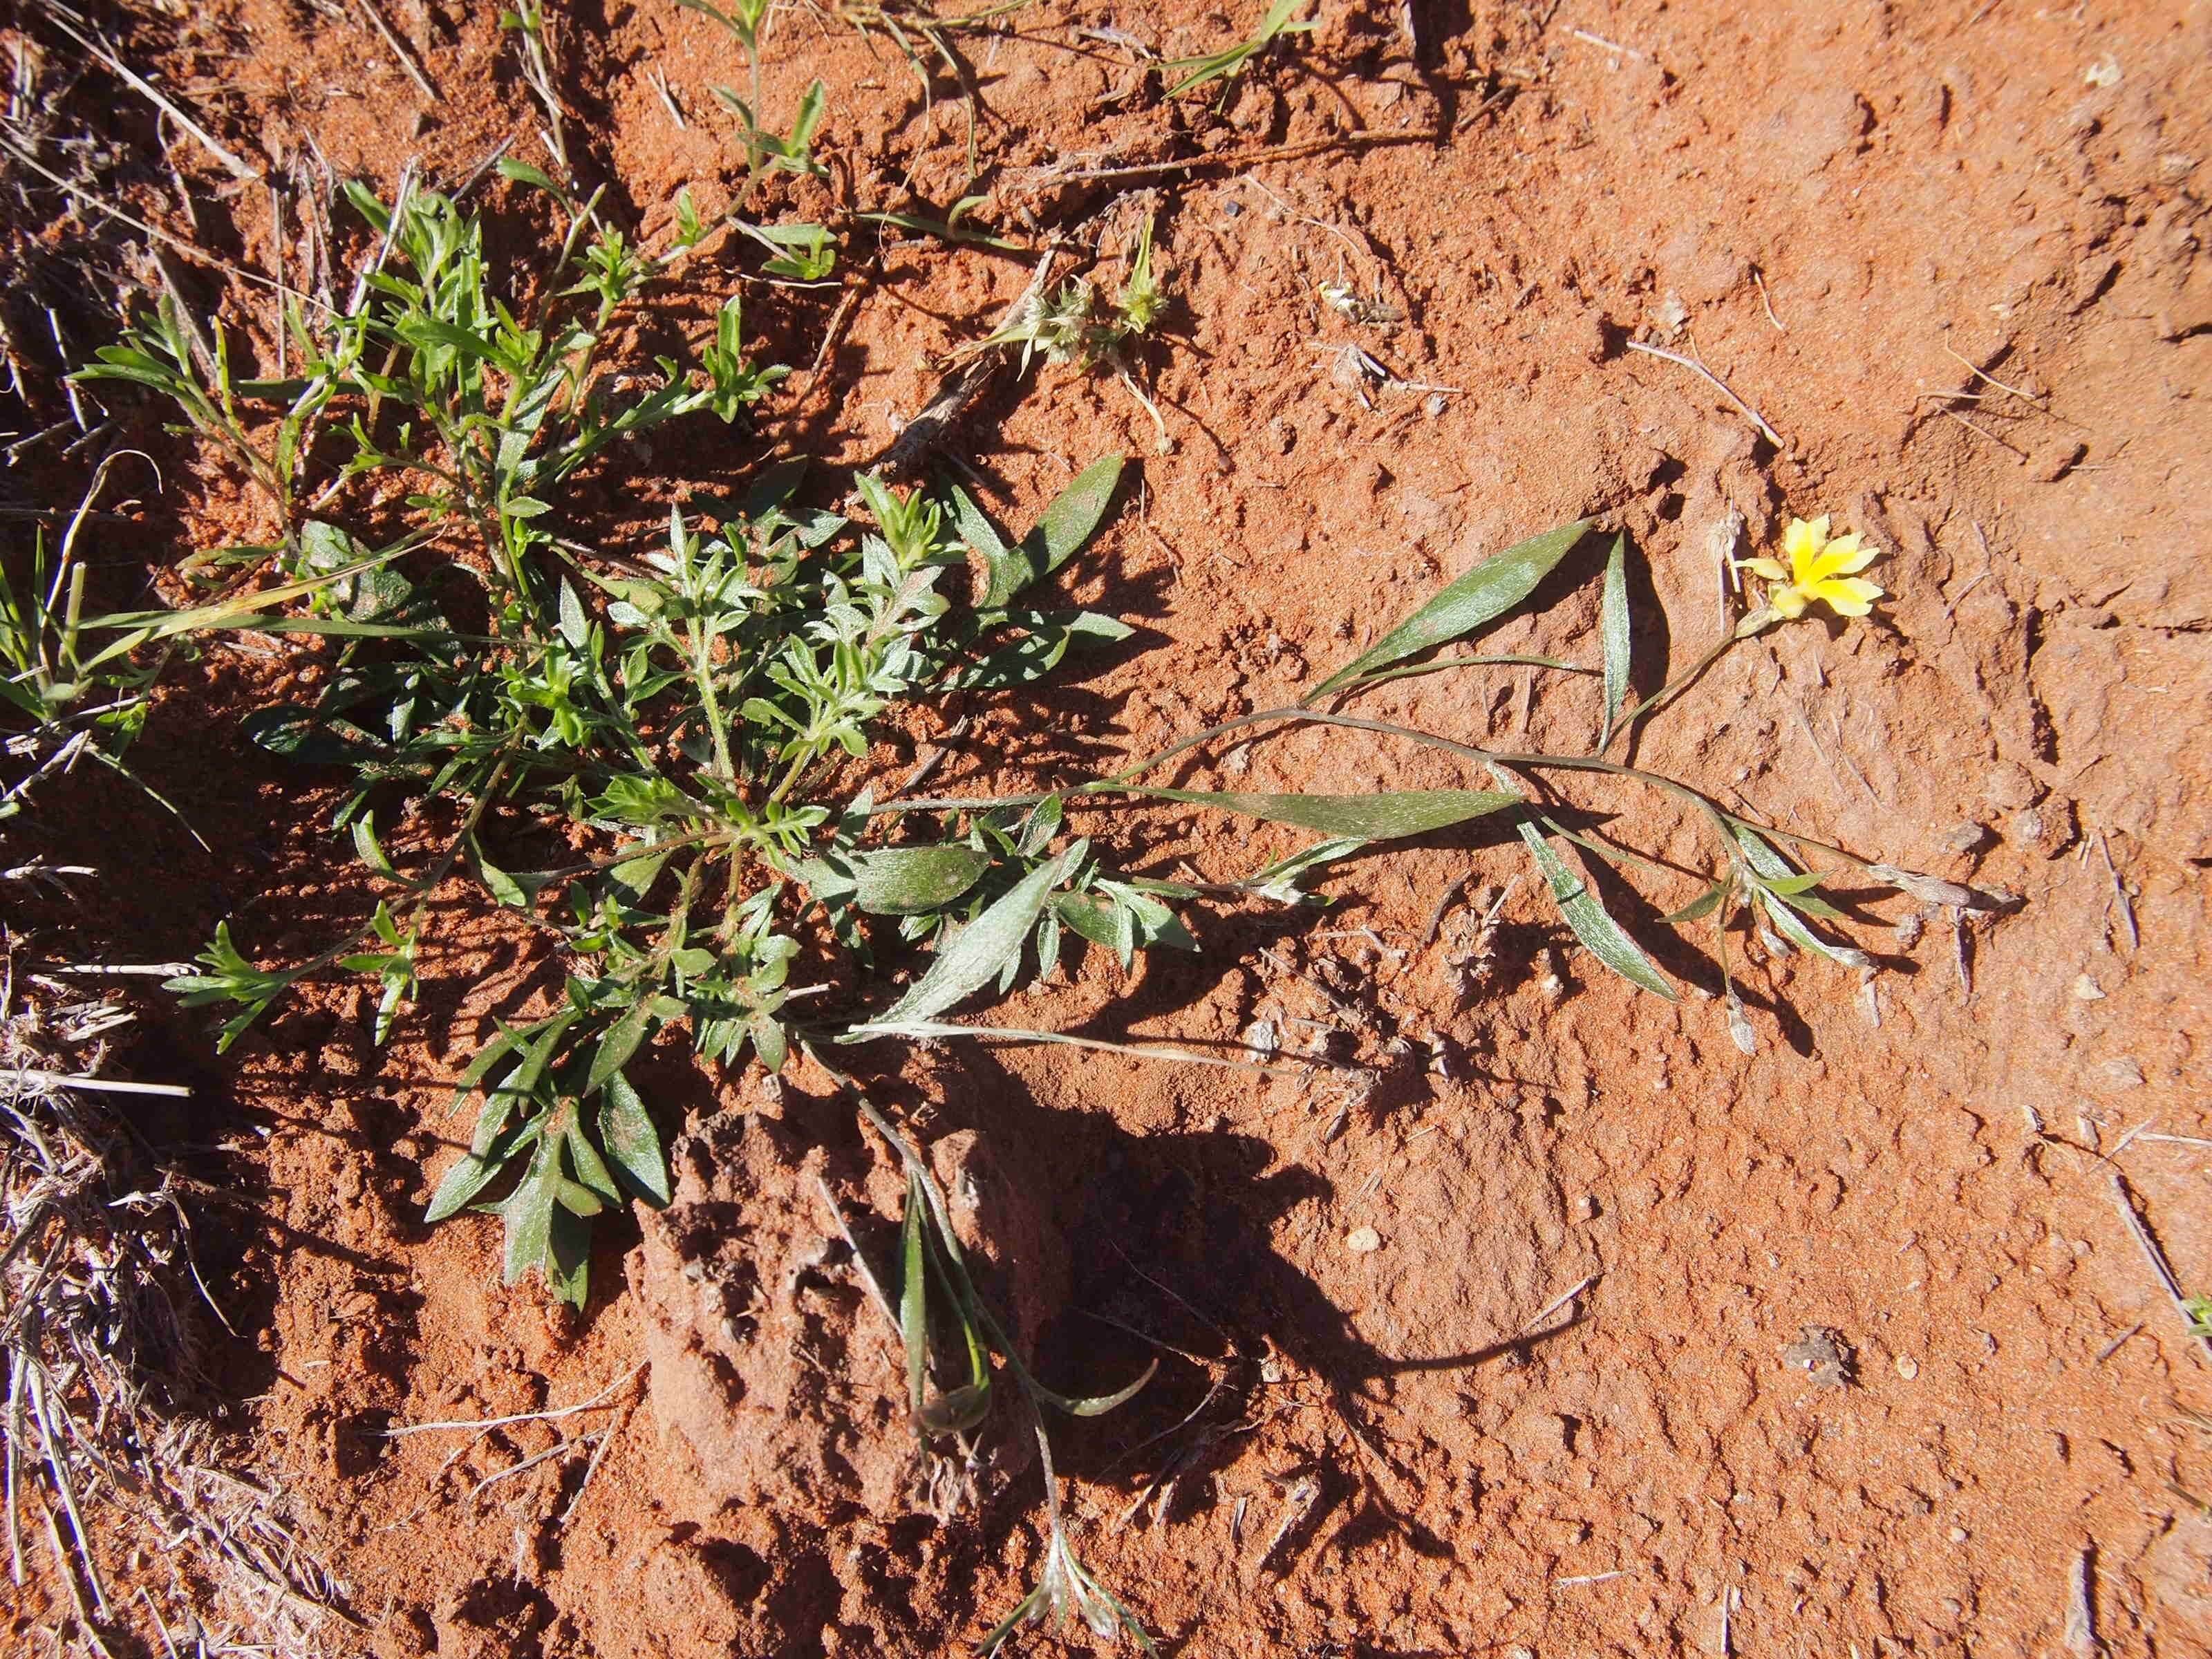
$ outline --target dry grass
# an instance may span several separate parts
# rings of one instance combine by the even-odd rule
[[[143,1099],[54,1082],[53,1076],[97,1077],[106,1055],[103,1037],[131,1018],[110,1000],[73,1000],[67,989],[37,980],[22,996],[10,961],[0,994],[0,1350],[7,1372],[0,1432],[7,1569],[26,1609],[46,1607],[27,1621],[26,1653],[313,1656],[326,1651],[341,1589],[293,1535],[282,1492],[236,1474],[236,1450],[196,1414],[203,1346],[223,1317],[201,1284],[181,1192],[172,1176],[157,1170],[125,1114]]]

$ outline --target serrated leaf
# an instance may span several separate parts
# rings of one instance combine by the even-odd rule
[[[892,915],[921,914],[936,910],[957,899],[973,887],[991,862],[988,855],[966,845],[956,844],[885,849],[863,854],[853,860],[858,906],[870,914]]]
[[[1629,981],[1671,1002],[1680,997],[1631,937],[1613,920],[1587,882],[1567,866],[1534,824],[1524,822],[1518,828],[1563,915],[1579,941],[1606,966]]]
[[[1333,836],[1379,841],[1421,835],[1522,803],[1522,796],[1502,792],[1442,789],[1357,795],[1291,793],[1281,794],[1194,791],[1129,786],[1131,793],[1201,806],[1315,830]]]
[[[1604,749],[1626,705],[1631,682],[1631,625],[1626,572],[1626,538],[1616,534],[1607,558],[1602,582],[1601,620],[1605,715],[1599,750]]]
[[[1054,887],[1080,865],[1089,843],[1080,840],[1057,857],[1042,864],[939,948],[928,969],[900,1000],[870,1024],[928,1021],[946,1012],[1003,974],[1018,957]]]
[[[1581,520],[1540,534],[1480,562],[1449,585],[1370,650],[1322,682],[1304,701],[1309,703],[1354,682],[1370,671],[1395,664],[1481,628],[1522,602],[1588,531],[1589,520]]]
[[[619,1176],[659,1207],[670,1202],[671,1192],[665,1152],[656,1129],[638,1091],[619,1073],[609,1078],[601,1094],[599,1122],[599,1139]]]

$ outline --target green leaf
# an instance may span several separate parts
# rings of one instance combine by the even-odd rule
[[[1522,602],[1587,532],[1590,521],[1583,520],[1543,533],[1479,563],[1448,586],[1369,651],[1325,680],[1304,700],[1309,703],[1358,680],[1372,669],[1389,666],[1483,627]]]
[[[1109,1395],[1092,1396],[1064,1396],[1045,1388],[1033,1377],[1028,1378],[1030,1387],[1042,1401],[1064,1412],[1078,1417],[1096,1417],[1110,1412],[1135,1396],[1152,1379],[1158,1370],[1159,1362],[1156,1356],[1137,1378],[1124,1388]]]
[[[1678,926],[1700,919],[1714,911],[1720,904],[1728,893],[1729,883],[1723,879],[1715,881],[1706,890],[1689,904],[1662,919],[1666,924]]]
[[[670,1202],[671,1190],[665,1154],[658,1133],[637,1091],[618,1073],[607,1079],[601,1097],[599,1126],[600,1140],[618,1173],[659,1207]]]
[[[1124,457],[1109,454],[1085,469],[1049,504],[1036,527],[1014,549],[1006,549],[973,503],[956,489],[954,506],[962,535],[984,560],[988,574],[984,591],[977,602],[981,609],[997,609],[1036,580],[1060,568],[1093,538],[1109,508],[1124,463]]]
[[[583,650],[588,642],[589,623],[579,597],[567,578],[563,577],[560,584],[558,598],[559,630],[570,647]]]
[[[395,877],[394,867],[376,839],[373,812],[364,814],[354,821],[352,827],[353,838],[358,855],[375,873],[389,878]]]
[[[939,909],[967,892],[992,862],[987,854],[963,844],[889,848],[861,855],[854,860],[858,905],[869,914],[896,915],[921,914]]]
[[[1131,793],[1212,808],[1340,836],[1372,841],[1419,836],[1522,803],[1522,796],[1504,792],[1453,789],[1380,793],[1368,795],[1277,794],[1193,791],[1128,786]]]
[[[1598,747],[1602,751],[1609,740],[1615,725],[1624,709],[1630,686],[1631,659],[1631,626],[1626,574],[1626,534],[1615,536],[1603,576],[1601,619],[1605,710],[1603,731]]]
[[[900,1322],[904,1346],[910,1410],[918,1433],[921,1427],[927,1380],[927,1309],[922,1218],[926,1203],[917,1176],[909,1171],[902,1254],[902,1267]]]
[[[1517,826],[1565,920],[1579,940],[1605,965],[1634,984],[1671,1002],[1680,998],[1644,952],[1609,915],[1589,885],[1565,863],[1534,825],[1525,822]]]
[[[651,998],[640,994],[639,998],[605,1033],[597,1047],[582,1091],[586,1096],[599,1091],[633,1056],[646,1037],[653,1010]]]
[[[1809,882],[1801,880],[1801,873],[1763,838],[1740,824],[1733,831],[1747,862],[1765,885],[1797,911],[1827,919],[1842,919],[1842,913],[1813,890],[1819,884],[1817,875]]]
[[[471,848],[473,853],[477,873],[497,903],[511,908],[531,908],[529,896],[514,877],[492,865],[471,838]]]
[[[501,1206],[506,1233],[502,1280],[509,1286],[517,1283],[532,1267],[546,1270],[550,1284],[553,1276],[549,1268],[550,1232],[561,1189],[560,1155],[561,1136],[540,1134],[528,1171],[513,1194]]]
[[[1733,831],[1747,862],[1759,877],[1759,903],[1778,933],[1797,947],[1850,966],[1866,967],[1872,958],[1856,947],[1834,944],[1815,933],[1798,913],[1841,920],[1842,913],[1817,893],[1820,872],[1798,872],[1763,838],[1740,825]]]
[[[538,167],[511,157],[502,156],[495,162],[496,169],[502,177],[511,181],[527,184],[547,191],[565,203],[568,199],[567,194],[552,177]]]
[[[1031,539],[1042,538],[1044,574],[1057,570],[1085,546],[1097,532],[1110,505],[1125,460],[1120,455],[1109,455],[1091,465],[1065,488],[1047,508]]]
[[[1080,866],[1088,851],[1088,841],[1079,841],[1055,858],[1047,860],[940,947],[927,971],[898,1001],[875,1019],[848,1034],[848,1040],[872,1028],[936,1018],[999,976],[1018,957],[1054,887]]]

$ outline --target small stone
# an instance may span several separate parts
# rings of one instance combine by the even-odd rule
[[[1948,1538],[1954,1544],[1962,1544],[1967,1542],[1970,1535],[1966,1529],[1954,1526],[1948,1530]]]
[[[1363,1255],[1374,1253],[1381,1249],[1382,1241],[1378,1231],[1370,1226],[1362,1226],[1347,1234],[1345,1243],[1345,1248],[1352,1253]]]
[[[2145,1081],[2145,1075],[2139,1063],[2130,1056],[2119,1056],[2108,1060],[2100,1068],[2103,1077],[2111,1086],[2120,1089],[2132,1089],[2142,1086]]]
[[[1273,1022],[1265,1019],[1254,1022],[1244,1033],[1245,1046],[1252,1052],[1264,1059],[1273,1054],[1278,1050],[1279,1042],[1276,1028]]]
[[[1993,832],[1985,826],[1973,820],[1963,820],[1942,836],[1938,843],[1944,851],[1958,854],[1970,854],[1984,849],[1995,839]]]
[[[2100,988],[2093,975],[2085,970],[2077,976],[2071,994],[2077,1001],[2092,1002],[2105,1000],[2106,994]]]
[[[1900,1377],[1907,1381],[1914,1380],[1918,1374],[1919,1368],[1917,1361],[1909,1356],[1899,1354],[1894,1362],[1896,1371]]]
[[[2028,477],[2039,483],[2055,483],[2061,479],[2087,455],[2087,446],[2079,441],[2063,437],[2045,441],[2033,449],[2027,465]]]
[[[1817,1385],[1826,1388],[1845,1388],[1855,1382],[1855,1353],[1838,1333],[1826,1327],[1808,1325],[1802,1328],[1798,1340],[1784,1349],[1783,1360],[1790,1369],[1808,1376]]]

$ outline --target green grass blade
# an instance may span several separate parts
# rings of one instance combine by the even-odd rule
[[[926,1200],[916,1176],[909,1171],[902,1245],[902,1272],[900,1321],[904,1346],[910,1413],[918,1436],[923,1430],[927,1389],[927,1316],[923,1224]]]
[[[1518,828],[1565,918],[1581,943],[1606,966],[1635,985],[1673,1003],[1680,997],[1631,937],[1611,918],[1588,883],[1567,866],[1534,824],[1523,822]]]
[[[1064,1396],[1044,1387],[1031,1376],[1029,1380],[1031,1389],[1046,1402],[1067,1413],[1080,1417],[1093,1417],[1106,1414],[1135,1396],[1152,1379],[1159,1366],[1156,1357],[1139,1376],[1124,1388],[1108,1395],[1094,1396]]]
[[[1334,836],[1373,841],[1419,836],[1520,804],[1522,797],[1505,792],[1443,789],[1351,795],[1302,793],[1278,794],[1196,791],[1129,787],[1130,793],[1206,807],[1305,829]]]
[[[1522,602],[1588,531],[1589,520],[1581,520],[1536,536],[1480,562],[1451,583],[1369,651],[1328,678],[1304,700],[1307,704],[1353,683],[1371,670],[1387,667],[1482,627]]]

